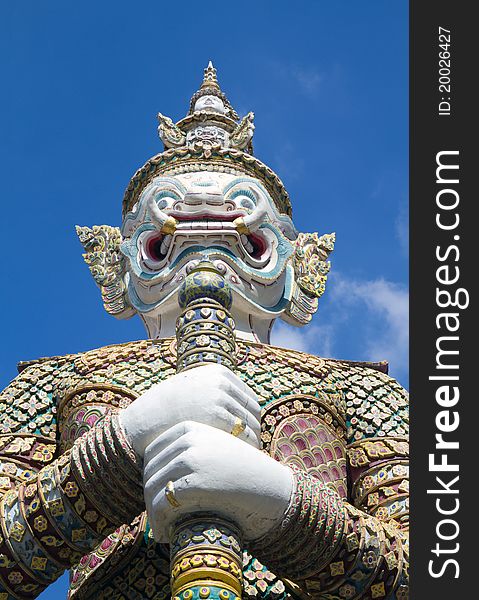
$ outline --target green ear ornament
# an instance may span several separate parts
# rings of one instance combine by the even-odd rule
[[[325,234],[319,237],[317,233],[300,233],[296,241],[295,251],[292,257],[292,265],[294,270],[295,278],[290,305],[286,313],[286,320],[296,325],[304,325],[308,323],[318,308],[318,300],[324,292],[328,274],[332,265],[327,259],[334,249],[335,239],[335,233]]]
[[[81,243],[86,251],[83,257],[96,283],[100,288],[105,310],[110,314],[120,319],[129,318],[135,314],[134,308],[130,305],[127,294],[125,263],[125,259],[120,250],[122,238],[119,228],[105,225],[91,227],[76,227],[76,231]]]

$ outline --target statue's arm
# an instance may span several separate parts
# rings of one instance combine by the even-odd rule
[[[165,433],[177,427],[185,429],[185,417],[199,423],[212,423],[214,427],[201,425],[249,448],[259,445],[260,426],[259,422],[260,408],[252,391],[227,369],[218,365],[209,365],[170,378],[152,387],[119,412],[106,414],[67,451],[61,454],[54,440],[60,438],[68,447],[69,439],[57,435],[56,426],[45,430],[50,442],[48,459],[28,475],[13,480],[0,503],[0,598],[31,598],[37,596],[66,569],[75,564],[101,542],[106,536],[124,523],[130,523],[144,508],[142,461],[146,446],[155,447],[156,440],[161,443]],[[73,366],[69,372],[68,362],[55,372],[55,387],[48,378],[52,376],[48,362],[37,368],[28,369],[13,382],[2,395],[3,407],[7,415],[2,424],[8,424],[8,434],[18,430],[29,432],[43,426],[44,414],[53,415],[57,404],[52,388],[75,389]],[[229,433],[238,421],[247,425],[236,439]],[[19,406],[13,421],[5,409]],[[154,518],[155,525],[166,527],[167,519]],[[102,413],[107,407],[95,404],[95,413]],[[34,394],[26,406],[24,395]],[[87,408],[89,402],[86,397],[82,409]],[[102,402],[95,396],[91,402]]]
[[[350,411],[350,442],[348,448],[351,496],[346,502],[337,493],[314,477],[296,468],[294,491],[288,508],[280,525],[269,535],[253,543],[250,551],[278,575],[291,580],[316,598],[377,598],[404,599],[408,597],[408,541],[407,526],[408,504],[407,465],[408,446],[405,437],[397,434],[387,436],[381,426],[381,412],[386,415],[387,409],[377,411],[373,406],[368,406],[374,429],[370,438],[366,438],[358,425],[369,427],[364,416],[356,420]],[[389,399],[394,406],[398,391],[393,386]],[[403,418],[399,421],[407,434],[407,422]],[[355,409],[360,404],[352,402]]]
[[[85,436],[76,441],[71,449],[60,455],[56,444],[55,399],[49,379],[52,370],[47,363],[26,369],[0,396],[2,414],[0,444],[1,493],[0,510],[0,599],[19,599],[36,597],[68,568],[75,564],[121,524],[129,522],[144,508],[141,481],[141,464],[125,438],[116,416],[107,417],[101,421]],[[115,491],[120,489],[122,493],[120,499]]]
[[[290,505],[281,523],[272,534],[252,544],[250,551],[279,576],[290,579],[315,598],[372,598],[407,599],[407,573],[406,534],[394,525],[382,521],[344,501],[332,490],[312,476],[298,470],[295,474],[295,488]]]

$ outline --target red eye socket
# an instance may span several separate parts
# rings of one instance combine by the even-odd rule
[[[261,237],[253,234],[249,234],[248,239],[253,247],[253,251],[250,253],[252,257],[256,259],[260,259],[266,251],[267,247],[265,240]]]
[[[166,256],[161,251],[161,246],[164,236],[159,235],[149,239],[146,245],[147,255],[152,259],[158,261],[162,260]]]

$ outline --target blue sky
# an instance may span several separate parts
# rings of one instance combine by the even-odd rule
[[[1,5],[0,12],[0,60],[3,88],[0,98],[0,161],[2,176],[1,254],[0,259],[2,338],[0,384],[4,387],[15,374],[15,362],[35,357],[62,354],[145,337],[140,320],[117,321],[102,311],[100,297],[82,259],[73,225],[120,224],[122,194],[135,170],[162,148],[156,133],[156,113],[160,111],[176,120],[186,115],[190,97],[198,87],[208,59],[213,59],[223,89],[238,112],[255,111],[255,154],[277,172],[291,194],[296,225],[300,230],[338,233],[331,277],[319,310],[310,327],[300,331],[280,326],[274,340],[318,354],[358,360],[390,359],[391,373],[407,386],[407,294],[408,272],[407,241],[408,143],[408,18],[406,1],[262,1],[228,4],[213,0],[207,3],[114,2],[26,1]],[[43,599],[64,597],[65,580],[43,594]]]

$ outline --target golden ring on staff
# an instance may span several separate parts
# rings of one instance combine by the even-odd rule
[[[246,428],[246,424],[241,418],[237,417],[236,418],[230,433],[235,437],[238,437]]]
[[[176,498],[175,495],[174,485],[172,481],[168,481],[165,488],[165,495],[168,502],[172,507],[176,508],[180,506],[180,504]]]

